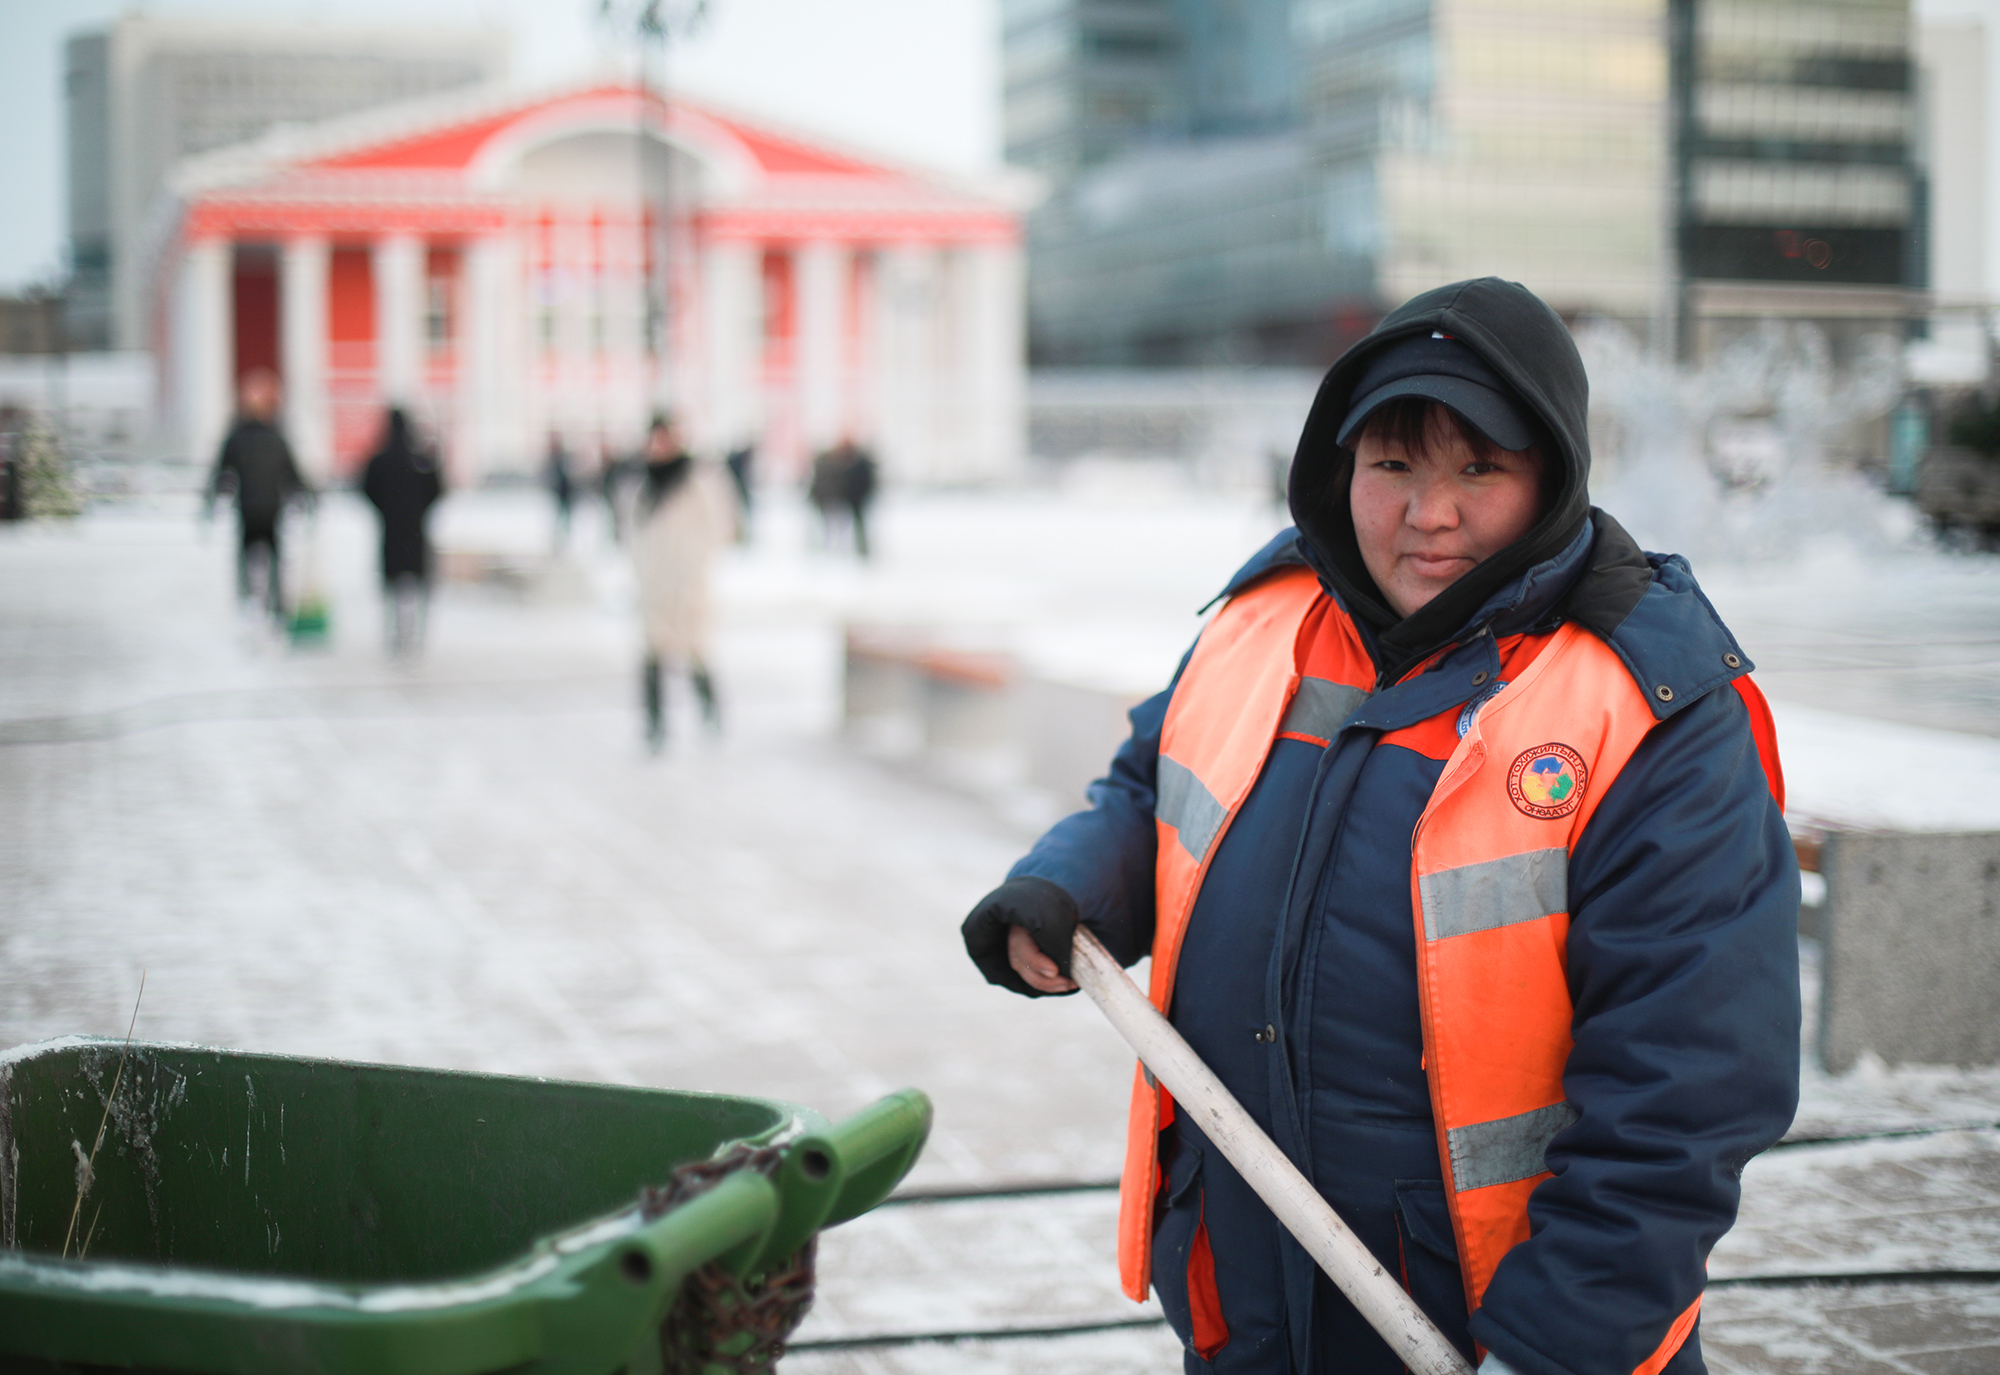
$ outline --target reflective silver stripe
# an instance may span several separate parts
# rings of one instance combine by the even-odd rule
[[[1226,817],[1226,810],[1192,771],[1163,754],[1158,758],[1155,813],[1157,818],[1175,827],[1180,844],[1198,862],[1202,859]]]
[[[1566,1101],[1517,1115],[1449,1130],[1447,1134],[1454,1186],[1459,1192],[1531,1178],[1546,1171],[1545,1152],[1553,1136],[1576,1120],[1580,1113]]]
[[[1289,732],[1331,741],[1346,720],[1369,695],[1362,689],[1323,678],[1303,677],[1281,725],[1281,732]]]
[[[1421,876],[1419,882],[1427,939],[1434,940],[1502,927],[1567,911],[1567,849],[1558,847],[1510,855],[1485,862],[1442,870]]]

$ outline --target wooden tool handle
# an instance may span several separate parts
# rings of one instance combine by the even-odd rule
[[[1177,1112],[1189,1115],[1415,1375],[1472,1375],[1472,1367],[1381,1265],[1150,1002],[1089,930],[1079,925],[1074,936],[1071,974],[1174,1098]]]

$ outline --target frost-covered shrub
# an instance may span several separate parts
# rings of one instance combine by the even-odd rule
[[[20,447],[18,472],[22,514],[29,519],[71,519],[81,513],[82,503],[70,471],[69,460],[58,438],[45,421],[37,418],[31,421],[18,440]]]

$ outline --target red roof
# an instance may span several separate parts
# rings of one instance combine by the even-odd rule
[[[462,170],[470,164],[486,141],[520,116],[520,109],[429,132],[409,138],[368,147],[303,164],[307,167],[352,170]]]
[[[727,118],[717,117],[717,122],[722,124],[748,148],[766,173],[890,175],[886,169],[754,129]]]
[[[192,198],[185,229],[194,237],[315,232],[361,236],[390,230],[448,237],[496,232],[513,212],[504,189],[474,185],[468,173],[496,141],[539,124],[558,131],[572,111],[588,123],[600,123],[608,110],[621,120],[631,113],[635,87],[606,84],[460,116],[274,170],[263,179],[219,185]],[[1000,203],[917,173],[875,163],[693,102],[674,100],[676,123],[709,147],[733,143],[732,164],[756,169],[748,182],[699,212],[702,232],[712,238],[779,240],[835,238],[859,242],[1017,242],[1019,215]],[[654,111],[664,114],[667,104],[654,95]]]
[[[607,86],[574,93],[545,104],[525,105],[478,119],[426,131],[417,135],[352,150],[304,164],[312,168],[352,170],[462,170],[469,166],[487,141],[521,118],[573,100],[631,96],[631,87]],[[894,171],[759,128],[687,102],[676,102],[721,126],[739,141],[766,174],[898,176]]]

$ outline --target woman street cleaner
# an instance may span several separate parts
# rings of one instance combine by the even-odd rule
[[[1288,483],[1294,522],[1234,576],[1167,690],[1131,711],[1131,733],[1081,811],[1054,826],[963,922],[966,949],[990,981],[1029,997],[1073,991],[1066,964],[1079,920],[1125,965],[1151,954],[1151,1000],[1432,1321],[1487,1375],[1695,1375],[1706,1256],[1734,1220],[1744,1163],[1782,1137],[1796,1107],[1799,1069],[1798,882],[1771,719],[1745,656],[1679,557],[1646,553],[1588,497],[1587,377],[1562,320],[1519,284],[1484,278],[1427,291],[1390,314],[1328,372],[1302,431]],[[1197,1373],[1391,1375],[1403,1366],[1164,1090],[1142,1074],[1134,1082],[1119,1229],[1121,1278],[1133,1299],[1155,1290]]]

